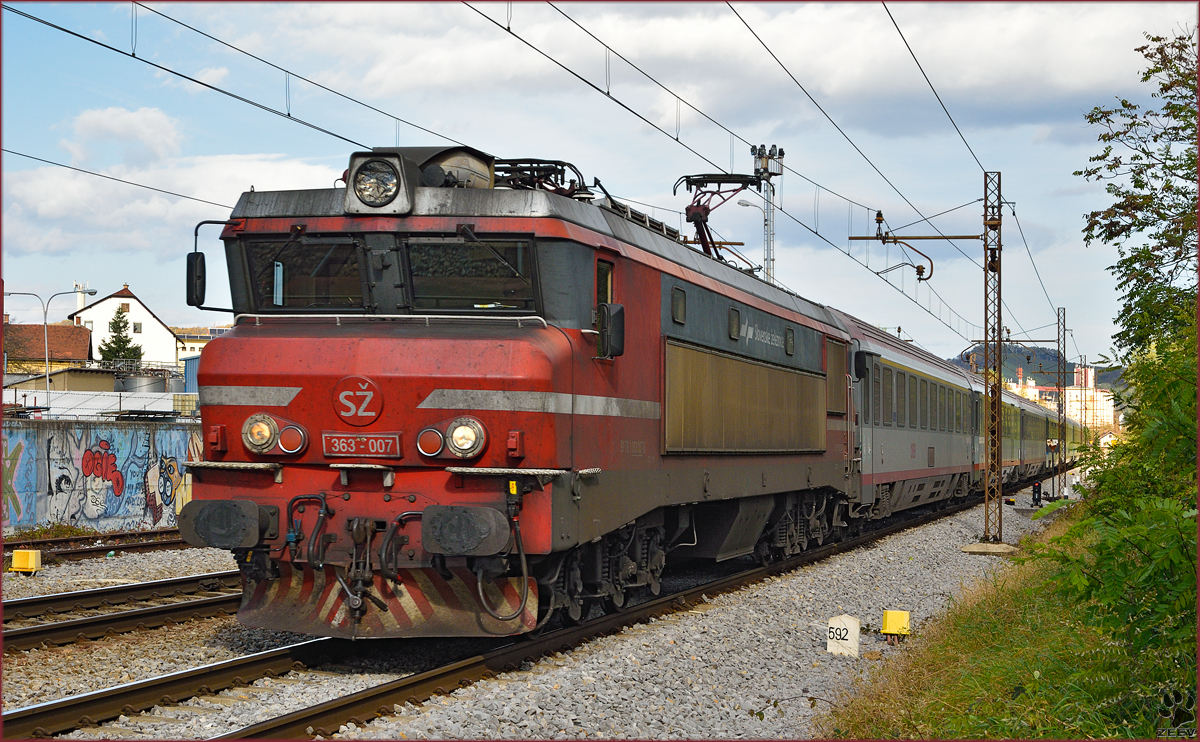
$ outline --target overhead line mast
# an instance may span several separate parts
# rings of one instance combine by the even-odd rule
[[[1002,215],[1001,174],[997,171],[986,171],[984,175],[983,245],[984,249],[984,370],[986,408],[985,467],[984,541],[1000,542],[1002,537],[1002,389],[1003,339],[1001,289],[1001,233]]]

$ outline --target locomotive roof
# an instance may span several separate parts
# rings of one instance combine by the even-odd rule
[[[438,188],[417,187],[411,216],[518,217],[562,219],[630,244],[770,302],[844,331],[849,331],[838,317],[824,306],[810,301],[724,263],[707,257],[703,253],[636,222],[603,205],[594,205],[538,190]],[[252,191],[243,193],[231,215],[231,219],[278,217],[323,217],[344,215],[344,188],[297,191]]]

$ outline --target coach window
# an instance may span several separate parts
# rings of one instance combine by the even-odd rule
[[[956,432],[962,433],[962,396],[961,392],[955,392],[955,420]]]
[[[896,371],[896,423],[897,427],[904,427],[906,423],[906,385],[905,387],[906,378],[903,373]]]
[[[892,370],[886,366],[883,368],[882,391],[882,421],[884,426],[891,426],[894,418],[894,399],[892,383]]]
[[[908,381],[909,396],[908,415],[910,428],[917,428],[919,420],[919,414],[918,393],[919,389],[916,377],[909,376]]]
[[[671,305],[672,320],[679,324],[685,324],[686,320],[686,292],[681,288],[675,286],[672,290]]]
[[[944,431],[947,429],[947,411],[946,388],[943,386],[939,386],[939,430]]]
[[[873,364],[873,386],[872,395],[875,401],[873,413],[873,425],[879,426],[881,419],[881,409],[886,401],[881,393],[881,374],[879,364]]]
[[[929,385],[927,379],[921,379],[920,384],[920,425],[923,430],[929,428],[929,416],[928,393]]]

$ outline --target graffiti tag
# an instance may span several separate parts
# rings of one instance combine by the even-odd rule
[[[89,449],[83,455],[81,465],[84,476],[94,476],[112,484],[114,496],[120,497],[124,489],[124,476],[117,468],[115,454],[109,452],[110,445],[108,441],[102,440],[97,443],[99,450]]]

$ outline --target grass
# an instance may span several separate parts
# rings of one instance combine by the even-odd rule
[[[1154,727],[1132,721],[1116,724],[1102,716],[1092,695],[1071,678],[1106,652],[1106,642],[1076,618],[1080,610],[1053,591],[1040,587],[1049,567],[1037,562],[1014,563],[966,592],[937,619],[923,626],[906,651],[889,660],[836,699],[833,709],[817,721],[816,737],[878,739],[915,738],[967,739],[992,738],[1035,738],[1154,737]],[[1045,540],[1064,531],[1072,519],[1068,514],[1050,525],[1037,540]]]
[[[6,541],[14,541],[69,537],[89,538],[103,536],[102,532],[90,527],[83,527],[58,523],[49,523],[19,528],[4,537]]]

